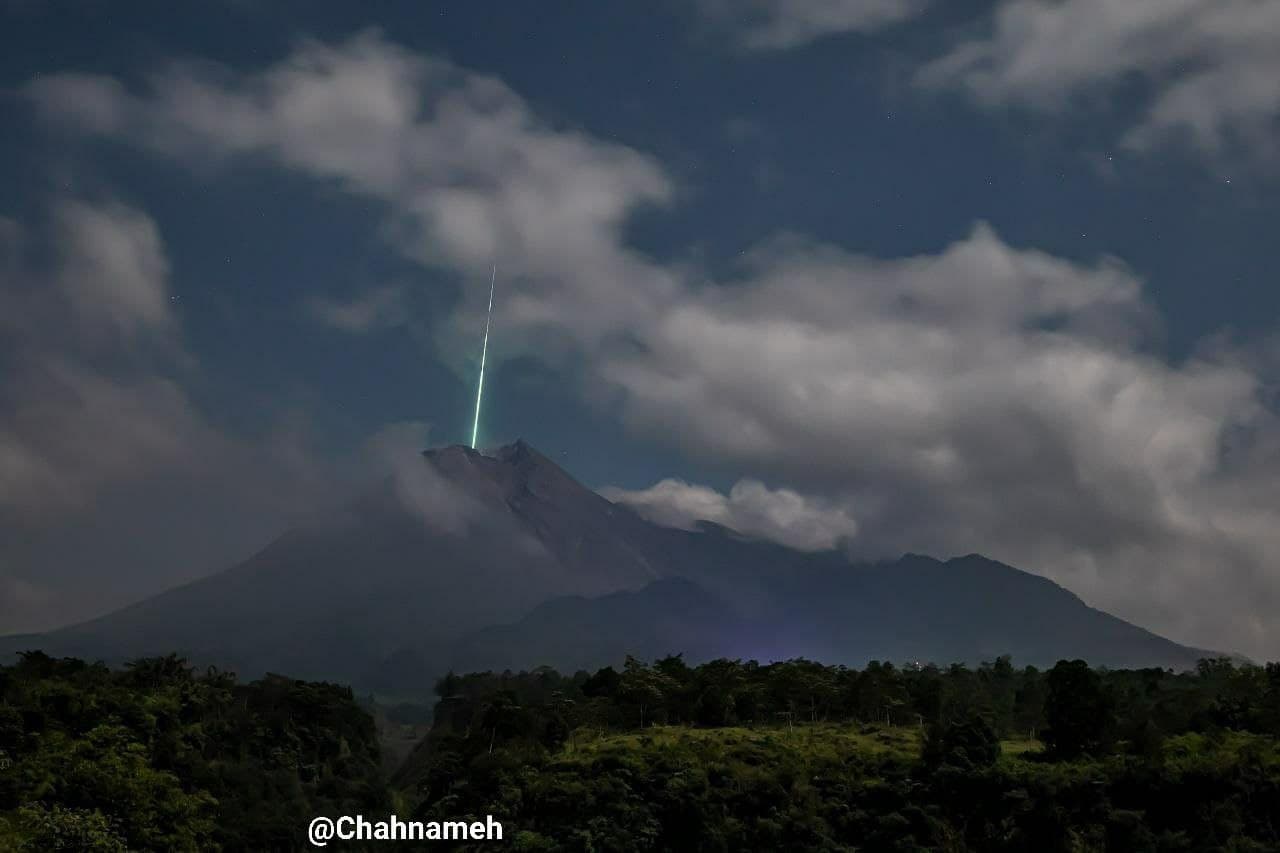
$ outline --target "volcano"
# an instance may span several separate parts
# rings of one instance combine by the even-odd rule
[[[32,649],[117,663],[131,658],[177,652],[197,664],[214,664],[251,677],[268,671],[351,684],[360,690],[426,694],[447,670],[519,669],[545,665],[567,670],[618,663],[627,654],[645,658],[680,652],[691,662],[720,656],[769,660],[799,657],[858,666],[870,660],[978,663],[1008,653],[1020,664],[1050,665],[1060,658],[1083,658],[1097,666],[1186,668],[1210,653],[1178,644],[1088,606],[1075,595],[1044,578],[977,555],[943,561],[911,554],[890,562],[854,563],[840,552],[808,553],[749,538],[710,522],[685,531],[660,526],[588,489],[526,443],[518,441],[487,455],[462,446],[431,450],[352,502],[290,530],[243,563],[88,622],[47,633],[0,638],[0,652]]]

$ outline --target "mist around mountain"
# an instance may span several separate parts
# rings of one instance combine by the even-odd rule
[[[619,663],[627,654],[646,659],[682,652],[690,662],[722,657],[769,661],[801,657],[858,667],[871,660],[975,663],[1007,654],[1020,664],[1050,665],[1061,658],[1083,658],[1097,666],[1187,668],[1210,653],[1180,645],[1093,608],[1053,582],[977,555],[942,561],[914,554],[884,563],[854,564],[838,551],[808,553],[748,538],[708,522],[691,531],[659,526],[587,489],[533,448],[520,441],[487,455],[459,446],[423,452],[422,460],[349,503],[289,531],[241,564],[96,619],[46,634],[0,637],[0,653],[32,649],[111,662],[173,652],[252,677],[268,672],[351,683],[359,689],[395,693],[424,691],[446,671],[522,669],[546,664],[567,671]]]

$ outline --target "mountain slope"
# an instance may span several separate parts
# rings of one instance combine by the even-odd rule
[[[838,552],[809,554],[750,539],[709,523],[692,532],[659,527],[592,492],[526,444],[518,442],[487,456],[459,446],[425,452],[416,463],[346,506],[287,533],[244,563],[86,623],[42,635],[1,639],[0,653],[30,648],[113,661],[173,651],[253,675],[266,671],[349,682],[365,690],[429,690],[433,679],[448,669],[515,668],[546,664],[568,669],[615,662],[628,653],[647,657],[677,651],[694,660],[720,655],[766,659],[806,656],[830,663],[860,664],[869,659],[975,661],[1011,653],[1019,663],[1049,664],[1063,656],[1114,666],[1190,666],[1201,654],[1093,609],[1052,582],[974,555],[945,563],[910,555],[890,564],[854,565]]]
[[[721,600],[690,580],[668,577],[637,591],[616,592],[598,598],[566,597],[544,602],[515,624],[489,627],[458,642],[450,665],[454,671],[529,670],[551,661],[562,671],[591,670],[621,661],[629,654],[648,661],[677,651],[690,660],[706,660],[721,657],[751,657],[741,640],[750,635],[752,625]]]
[[[550,597],[598,594],[644,586],[660,574],[629,546],[624,531],[644,522],[580,485],[527,445],[519,442],[489,457],[460,446],[425,452],[420,464],[348,505],[289,532],[240,565],[86,623],[38,637],[8,639],[6,649],[39,646],[51,652],[116,660],[175,649],[194,658],[250,673],[277,671],[300,677],[336,679],[373,687],[425,680],[442,671],[450,643],[462,633],[517,618]]]
[[[693,582],[674,578],[655,582],[643,590],[591,598],[572,597],[547,602],[514,624],[486,629],[460,643],[452,667],[458,671],[531,667],[550,660],[563,669],[591,669],[621,660],[626,653],[648,660],[679,652],[692,664],[721,656],[772,660],[800,658],[859,666],[871,660],[975,664],[1009,654],[1019,663],[1048,666],[1061,659],[1080,657],[1107,667],[1170,667],[1181,670],[1214,653],[1185,647],[1084,604],[1078,597],[1050,581],[976,555],[944,561],[909,554],[898,561],[880,564],[801,567],[769,583],[770,604],[748,615]]]

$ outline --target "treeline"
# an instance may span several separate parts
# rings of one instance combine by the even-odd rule
[[[1080,661],[1064,661],[1045,671],[1015,667],[1005,658],[974,668],[897,667],[876,662],[860,670],[799,660],[767,665],[723,660],[689,667],[676,655],[649,664],[632,659],[622,668],[564,676],[547,669],[526,673],[450,675],[439,681],[435,728],[401,770],[398,783],[418,818],[500,814],[516,834],[516,849],[592,851],[794,849],[857,851],[1280,851],[1280,666],[1238,666],[1227,660],[1204,660],[1195,672],[1093,670]]]
[[[237,683],[233,675],[212,670],[197,672],[176,656],[135,661],[122,670],[34,653],[24,654],[15,666],[0,667],[0,849],[42,851],[209,850],[280,850],[300,848],[307,821],[318,814],[375,814],[389,809],[389,792],[379,775],[378,746],[371,716],[356,704],[349,688],[272,676],[246,684]]]
[[[437,683],[436,737],[463,732],[495,743],[508,738],[533,738],[553,747],[577,728],[624,730],[656,725],[730,726],[834,721],[922,727],[979,717],[1000,737],[1022,736],[1043,740],[1052,752],[1067,757],[1119,748],[1146,750],[1168,735],[1224,729],[1280,736],[1280,664],[1238,665],[1226,658],[1202,660],[1194,672],[1177,673],[1163,669],[1095,670],[1082,661],[1062,661],[1048,670],[1015,667],[1007,656],[973,669],[962,665],[900,667],[874,661],[862,670],[798,660],[763,665],[753,661],[717,660],[691,667],[677,654],[649,664],[629,657],[620,671],[610,667],[565,677],[547,667],[526,673],[449,674]]]
[[[436,820],[499,817],[515,850],[630,851],[825,850],[829,851],[1280,851],[1280,669],[1208,659],[1193,672],[1095,670],[1076,660],[1041,671],[1000,659],[976,668],[898,667],[877,663],[858,670],[800,660],[765,665],[722,660],[689,667],[679,656],[563,676],[551,670],[446,676],[438,682],[434,728],[390,784],[380,776],[374,721],[345,687],[273,677],[244,684],[217,670],[197,671],[175,656],[137,661],[120,670],[32,653],[0,671],[0,850],[283,850],[303,848],[306,823],[315,815],[388,814]]]

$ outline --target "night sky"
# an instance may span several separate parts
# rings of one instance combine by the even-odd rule
[[[844,548],[857,558],[979,552],[1052,578],[1093,604],[1181,642],[1280,658],[1280,432],[1274,387],[1280,358],[1280,3],[1275,0],[1003,0],[993,3],[910,0],[690,0],[650,3],[46,3],[0,2],[0,633],[43,629],[87,618],[239,561],[296,521],[414,463],[422,447],[468,442],[490,270],[497,264],[497,295],[479,440],[490,447],[522,437],[590,486],[673,525],[704,517],[805,549]]]

